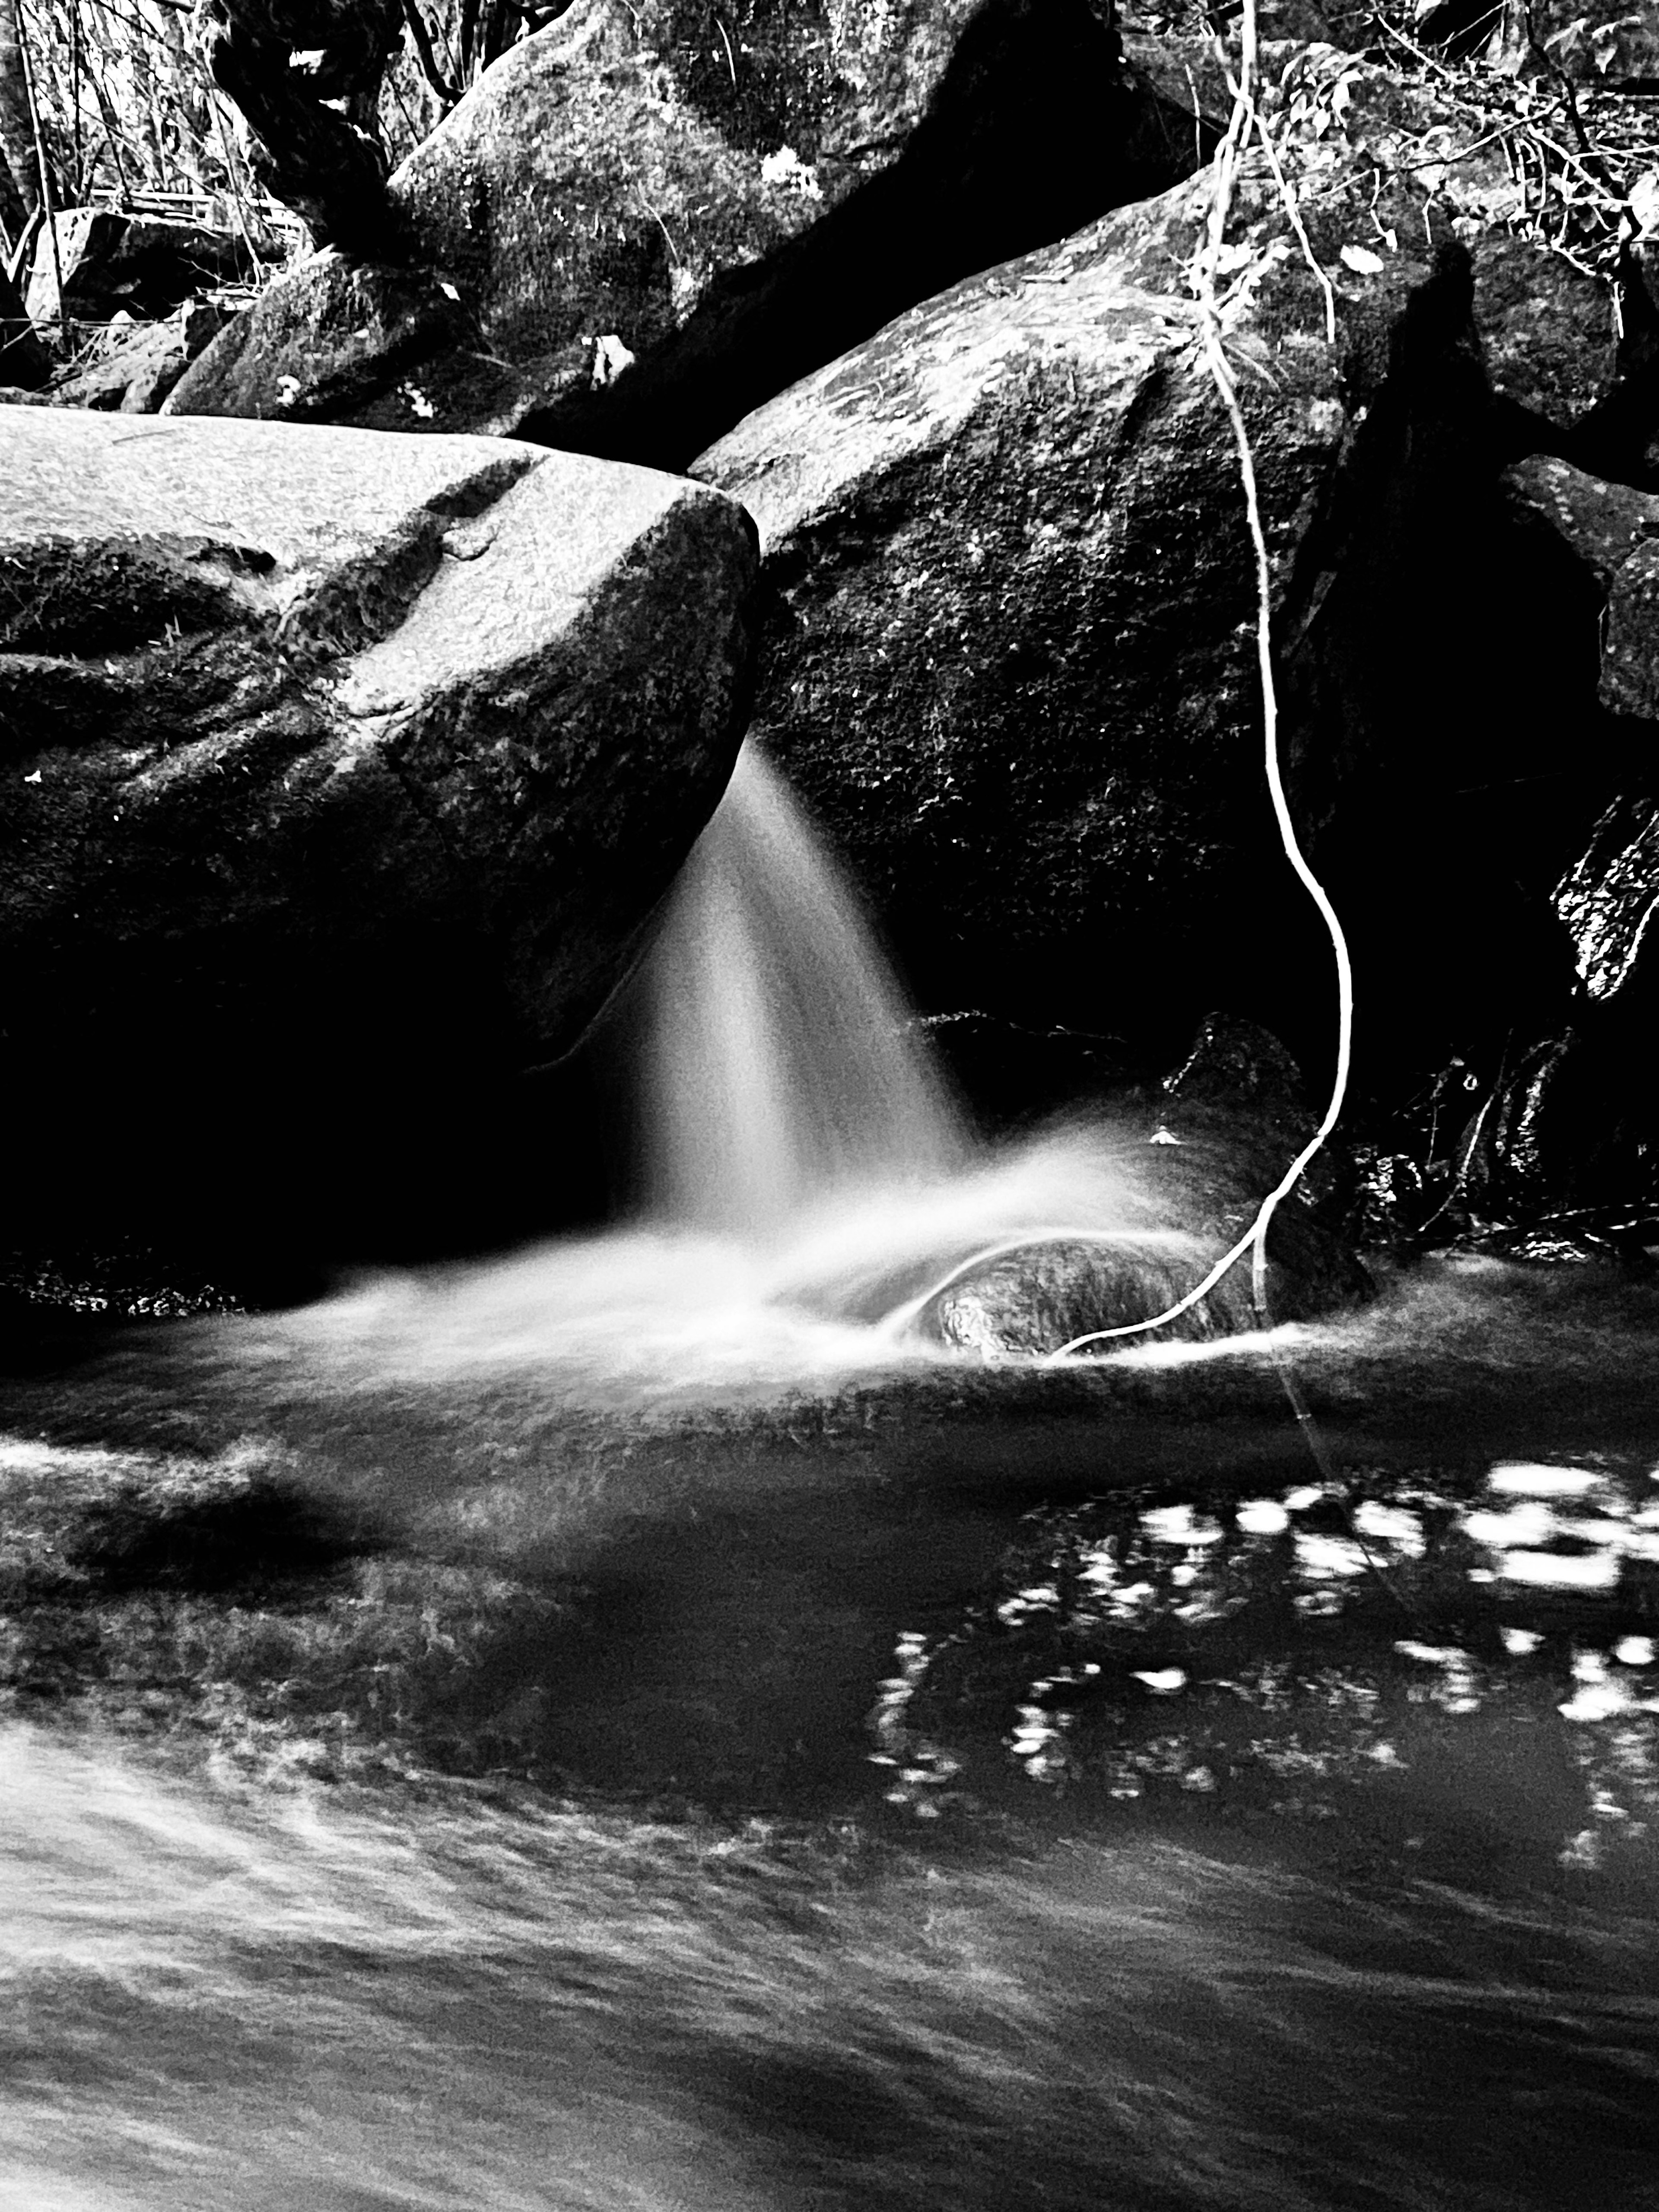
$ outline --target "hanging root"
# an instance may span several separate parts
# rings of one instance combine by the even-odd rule
[[[1316,1132],[1263,1200],[1249,1230],[1179,1301],[1149,1318],[1079,1334],[1045,1357],[1049,1363],[1067,1359],[1085,1348],[1162,1329],[1198,1305],[1248,1252],[1251,1254],[1253,1301],[1262,1326],[1267,1326],[1266,1240],[1273,1215],[1324,1146],[1340,1119],[1348,1084],[1352,1054],[1353,1000],[1352,963],[1345,934],[1330,899],[1302,853],[1285,798],[1279,762],[1277,696],[1272,655],[1271,564],[1260,507],[1254,453],[1224,344],[1215,276],[1232,206],[1239,156],[1253,132],[1265,146],[1291,218],[1310,262],[1313,256],[1289,186],[1255,102],[1257,52],[1256,0],[1245,0],[1241,33],[1241,64],[1230,125],[1215,159],[1215,179],[1205,240],[1194,267],[1194,285],[1200,308],[1203,355],[1233,431],[1256,570],[1258,672],[1263,712],[1265,771],[1273,812],[1286,858],[1318,910],[1331,939],[1338,983],[1338,1048],[1329,1104]],[[1054,1241],[1121,1243],[1122,1233],[1071,1228],[1024,1235],[987,1247],[958,1263],[926,1291],[886,1316],[884,1326],[897,1329],[915,1317],[936,1297],[980,1267],[1022,1249]],[[1304,1434],[1310,1434],[1310,1418],[1291,1377],[1285,1382]],[[1335,337],[1330,285],[1318,270],[1326,292],[1328,335]]]

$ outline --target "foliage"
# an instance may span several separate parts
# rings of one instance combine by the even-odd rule
[[[198,217],[229,228],[248,223],[293,246],[301,241],[302,227],[256,185],[250,170],[246,129],[234,105],[213,82],[205,59],[203,21],[186,0],[0,0],[0,18],[13,12],[30,84],[21,91],[23,113],[32,92],[54,204],[61,207],[94,203]],[[394,165],[427,137],[485,67],[517,39],[553,20],[560,8],[533,9],[501,0],[412,0],[404,11],[409,31],[386,75],[380,100],[379,133],[389,165]],[[17,204],[32,210],[39,198],[38,160],[0,129],[0,173],[9,166],[15,198],[0,185],[0,245],[16,249]],[[0,22],[0,77],[5,73],[3,24]]]

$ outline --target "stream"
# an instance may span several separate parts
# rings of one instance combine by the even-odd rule
[[[151,1326],[10,1379],[5,1449],[5,2168],[19,2207],[1225,2206],[1652,2204],[1659,2022],[1652,1904],[1659,1826],[1659,1399],[1650,1376],[1655,1291],[1599,1273],[1445,1260],[1400,1277],[1358,1316],[1279,1333],[1313,1407],[1325,1468],[1313,1462],[1261,1342],[1142,1348],[1081,1372],[903,1360],[811,1381],[678,1379],[625,1405],[511,1349],[402,1362],[420,1306],[453,1307],[453,1281],[291,1315]]]
[[[1097,1360],[969,1359],[908,1326],[928,1284],[980,1251],[1058,1231],[1182,1257],[1200,1240],[1148,1194],[1145,1126],[1079,1121],[988,1147],[930,1066],[847,892],[764,764],[751,758],[693,860],[623,1010],[642,1039],[641,1206],[607,1233],[421,1271],[361,1273],[306,1310],[25,1332],[0,1376],[0,2204],[20,2212],[1467,2212],[1659,2206],[1659,1383],[1652,1359],[1659,1287],[1617,1269],[1445,1255],[1379,1276],[1375,1299],[1325,1320],[1205,1342],[1133,1340]]]

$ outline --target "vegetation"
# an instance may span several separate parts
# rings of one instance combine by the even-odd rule
[[[566,0],[0,0],[0,248],[15,262],[45,188],[56,207],[94,203],[201,216],[227,227],[256,224],[290,242],[301,235],[290,210],[307,197],[291,170],[264,158],[255,136],[263,122],[275,137],[303,103],[343,124],[382,174],[428,136],[486,67],[518,39],[552,21]],[[1629,76],[1625,46],[1599,11],[1557,23],[1561,9],[1506,8],[1430,46],[1419,25],[1423,9],[1397,3],[1345,11],[1345,41],[1406,76],[1424,79],[1449,112],[1508,161],[1516,188],[1512,225],[1595,274],[1611,276],[1644,194],[1659,193],[1659,131],[1650,80]],[[763,4],[732,10],[738,42],[716,15],[732,83],[766,70],[772,46]],[[1310,91],[1280,126],[1317,132],[1342,100],[1340,81]],[[1194,6],[1140,13],[1147,25],[1178,33],[1206,30],[1208,20]]]
[[[37,229],[43,189],[55,209],[93,203],[205,219],[224,228],[249,227],[268,242],[297,243],[303,234],[291,212],[262,179],[247,114],[228,89],[215,52],[246,26],[281,49],[283,70],[304,82],[315,100],[336,100],[343,28],[377,15],[347,0],[274,9],[239,5],[196,10],[185,0],[0,0],[0,258],[15,262],[27,254]],[[519,36],[552,20],[560,9],[525,7],[512,0],[392,0],[352,76],[371,80],[368,98],[357,81],[343,87],[347,122],[370,142],[376,166],[392,167],[433,130],[480,73]]]

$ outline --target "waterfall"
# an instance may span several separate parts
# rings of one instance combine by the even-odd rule
[[[774,769],[751,741],[744,745],[726,795],[683,870],[639,983],[645,1197],[654,1217],[767,1243],[837,1194],[915,1188],[945,1178],[966,1164],[969,1143],[948,1091],[849,884]]]
[[[1094,1125],[1046,1130],[1011,1145],[987,1146],[970,1134],[848,882],[773,768],[750,742],[742,751],[727,792],[671,891],[653,947],[609,1012],[601,1042],[626,1085],[637,1158],[633,1216],[596,1236],[550,1243],[428,1278],[370,1277],[314,1313],[337,1354],[374,1371],[432,1374],[477,1363],[531,1361],[556,1370],[566,1395],[595,1403],[635,1403],[641,1390],[700,1389],[741,1376],[744,1389],[942,1354],[902,1325],[930,1283],[984,1249],[1089,1237],[1142,1247],[1172,1238],[1111,1132]]]

